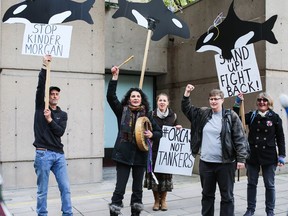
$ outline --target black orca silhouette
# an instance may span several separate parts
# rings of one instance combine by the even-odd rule
[[[202,52],[212,50],[217,52],[221,55],[226,59],[231,59],[232,55],[231,50],[237,48],[262,40],[265,40],[271,43],[276,44],[278,43],[272,30],[272,29],[277,18],[277,15],[272,16],[270,19],[263,23],[258,23],[240,20],[237,16],[233,8],[234,4],[234,0],[233,0],[230,6],[229,11],[227,16],[222,23],[202,35],[198,40],[196,46],[196,52]]]
[[[146,28],[149,28],[148,20],[152,18],[155,22],[155,28],[151,30],[153,30],[153,34],[151,39],[155,41],[159,40],[163,37],[168,34],[179,36],[185,38],[190,38],[190,32],[188,27],[186,23],[185,23],[179,18],[172,13],[164,4],[162,0],[152,0],[147,3],[135,3],[129,2],[125,0],[118,0],[119,8],[112,17],[115,18],[121,17],[125,17],[134,22]]]
[[[77,20],[82,20],[90,24],[93,24],[93,21],[89,13],[89,11],[94,4],[95,0],[88,0],[82,3],[79,3],[68,0],[35,0],[33,1],[29,0],[25,1],[17,4],[10,7],[5,13],[2,20],[5,23],[37,23],[54,24],[67,22]]]

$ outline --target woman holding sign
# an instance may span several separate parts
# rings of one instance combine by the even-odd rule
[[[119,71],[119,67],[114,66],[111,70],[112,74],[112,78],[109,83],[107,93],[107,100],[117,119],[118,127],[118,134],[115,143],[112,155],[112,159],[116,162],[116,186],[109,206],[110,210],[110,216],[120,215],[123,204],[122,200],[123,200],[130,172],[132,169],[132,176],[133,180],[132,185],[132,193],[130,203],[132,216],[139,216],[143,208],[142,200],[143,190],[143,179],[147,162],[147,158],[148,154],[147,151],[141,151],[136,144],[135,133],[135,126],[137,119],[144,116],[148,117],[149,105],[147,97],[141,89],[137,88],[130,88],[120,103],[116,94]],[[161,128],[150,118],[152,125],[153,131],[147,130],[143,132],[146,139],[150,139],[154,142],[158,142],[162,135]]]
[[[168,210],[166,201],[167,191],[172,191],[173,187],[172,174],[154,173],[158,181],[158,185],[153,177],[151,172],[146,174],[144,184],[147,189],[152,189],[154,197],[154,201],[153,210],[157,212],[160,208],[163,212]],[[181,130],[182,126],[177,124],[177,116],[169,106],[169,99],[168,95],[164,93],[161,93],[156,97],[157,107],[151,114],[156,123],[157,123],[162,129],[163,125],[171,126],[175,126]],[[159,142],[154,142],[152,146],[152,157],[153,171],[155,164],[156,160],[159,146]]]
[[[249,128],[249,132],[248,139],[251,151],[249,158],[246,165],[248,181],[247,188],[247,210],[244,216],[251,216],[255,214],[257,187],[260,169],[261,169],[265,187],[265,203],[266,207],[265,210],[268,216],[274,215],[275,201],[275,172],[277,165],[282,167],[285,163],[285,142],[282,121],[278,114],[273,111],[273,100],[267,93],[263,92],[257,96],[256,103],[257,109],[249,112],[245,114],[245,121]],[[239,107],[244,99],[243,94],[239,94],[236,99],[233,109],[239,114]]]
[[[223,108],[224,96],[223,92],[218,89],[213,89],[209,94],[209,98],[208,98],[210,107],[197,107],[191,104],[189,98],[191,93],[194,89],[194,85],[188,84],[183,95],[181,107],[183,112],[191,123],[191,149],[194,157],[200,152],[199,170],[202,189],[202,216],[214,216],[214,208],[216,184],[218,184],[221,197],[220,208],[220,216],[234,216],[234,189],[235,169],[245,168],[244,164],[248,154],[246,146],[247,142],[241,122],[237,114],[231,110],[226,110]]]

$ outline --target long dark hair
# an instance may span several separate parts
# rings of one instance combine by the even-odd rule
[[[145,108],[147,114],[150,109],[150,107],[147,96],[146,95],[140,88],[130,88],[124,96],[122,100],[121,99],[121,103],[124,107],[125,106],[129,104],[130,97],[132,92],[135,91],[140,93],[142,101],[141,104],[145,106]]]

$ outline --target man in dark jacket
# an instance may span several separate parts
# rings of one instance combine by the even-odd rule
[[[47,198],[49,178],[50,171],[52,171],[56,178],[61,195],[62,207],[63,216],[73,216],[70,193],[70,188],[66,164],[66,160],[64,155],[63,146],[61,142],[61,137],[65,131],[67,123],[67,113],[63,111],[57,106],[60,95],[60,88],[53,86],[49,88],[49,108],[45,108],[45,104],[44,99],[45,95],[46,69],[47,66],[52,60],[51,56],[47,55],[43,57],[43,65],[39,75],[39,77],[36,95],[36,107],[34,119],[34,134],[35,140],[33,144],[36,148],[36,152],[34,166],[37,177],[37,209],[36,209],[38,216],[48,216],[47,205]]]
[[[214,216],[214,203],[215,199],[216,183],[218,183],[221,196],[220,213],[221,216],[234,216],[234,194],[233,194],[235,174],[235,168],[239,169],[245,167],[245,160],[248,154],[246,146],[248,145],[240,119],[234,111],[223,109],[224,96],[223,92],[217,89],[214,89],[210,92],[209,97],[210,108],[206,107],[199,108],[191,105],[189,98],[190,94],[194,89],[194,85],[188,84],[186,87],[182,102],[182,111],[191,123],[191,149],[194,157],[200,152],[199,170],[202,189],[202,216]]]

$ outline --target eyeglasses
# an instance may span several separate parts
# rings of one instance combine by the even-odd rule
[[[257,98],[257,102],[262,102],[260,101],[267,102],[268,102],[268,99],[264,98]]]
[[[209,98],[210,101],[217,101],[223,98]]]

